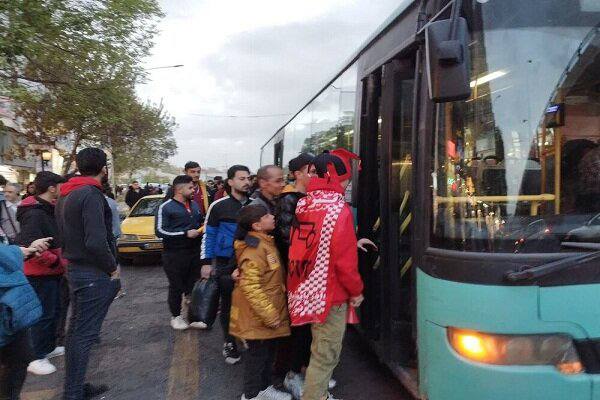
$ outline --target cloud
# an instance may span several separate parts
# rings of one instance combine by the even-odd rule
[[[161,33],[158,37],[153,56],[147,62],[148,67],[178,64],[185,64],[183,68],[153,70],[150,75],[151,81],[139,87],[138,91],[142,97],[162,102],[178,122],[176,137],[180,149],[172,161],[178,165],[194,158],[206,166],[216,167],[242,163],[254,169],[259,166],[260,146],[290,117],[256,118],[233,118],[201,117],[192,114],[231,115],[291,114],[296,112],[335,74],[354,51],[398,5],[398,0],[380,0],[375,4],[366,0],[317,0],[289,1],[262,0],[246,1],[222,0],[218,1],[164,0],[162,5],[166,15],[160,26]]]

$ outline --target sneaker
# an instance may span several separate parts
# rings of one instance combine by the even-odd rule
[[[303,375],[291,371],[286,374],[283,384],[283,387],[292,395],[294,399],[299,400],[301,399],[303,391],[304,382]]]
[[[223,347],[223,351],[222,353],[225,358],[225,362],[231,365],[233,365],[237,363],[241,360],[241,357],[234,343],[225,343]]]
[[[328,385],[328,389],[331,390],[337,386],[337,381],[333,378],[329,380]]]
[[[182,316],[180,315],[181,316],[173,317],[172,316],[171,321],[170,323],[171,327],[175,330],[183,330],[188,329],[189,326]]]
[[[189,324],[190,328],[205,330],[208,329],[208,325],[204,322],[200,321],[195,321],[197,322],[192,322]]]
[[[84,386],[84,399],[90,399],[100,395],[108,391],[109,389],[107,385],[93,385],[89,383],[85,383]]]
[[[332,394],[328,392],[327,395],[326,400],[341,400],[343,399],[338,399],[334,398]]]
[[[272,385],[260,392],[256,398],[262,400],[292,400],[292,396],[290,394],[276,389]]]
[[[46,358],[49,359],[60,356],[63,356],[65,353],[65,347],[63,346],[57,346],[52,352],[46,355]]]
[[[27,371],[36,375],[48,375],[53,373],[57,370],[55,366],[51,363],[50,363],[48,359],[44,358],[45,359],[40,359],[32,361],[27,367]]]
[[[190,319],[190,314],[189,310],[190,310],[191,301],[189,297],[184,295],[182,295],[181,310],[180,314],[184,319],[188,324]]]

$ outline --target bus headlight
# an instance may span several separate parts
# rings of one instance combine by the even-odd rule
[[[576,374],[585,371],[571,339],[568,335],[557,334],[543,335],[512,335],[490,334],[450,327],[447,329],[449,343],[456,352],[467,359],[478,362],[497,365],[554,365],[562,374]]]

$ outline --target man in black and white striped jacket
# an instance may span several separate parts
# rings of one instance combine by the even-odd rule
[[[187,316],[182,314],[182,295],[188,296],[191,292],[194,284],[200,273],[200,235],[199,230],[202,220],[198,205],[192,200],[194,187],[191,177],[184,175],[176,177],[173,182],[172,197],[167,200],[158,208],[155,225],[156,235],[163,239],[164,248],[162,258],[163,266],[169,282],[168,300],[169,308],[172,314],[171,325],[173,329],[180,330],[189,328]]]

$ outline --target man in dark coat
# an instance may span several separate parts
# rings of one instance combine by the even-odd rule
[[[130,209],[143,197],[147,195],[146,190],[141,188],[139,182],[133,181],[129,187],[126,194],[125,199],[126,204],[128,205]]]
[[[79,311],[72,314],[66,341],[66,368],[64,400],[79,400],[96,395],[109,389],[105,386],[84,385],[91,346],[97,341],[102,324],[110,306],[120,288],[120,283],[116,259],[116,245],[112,230],[112,212],[104,196],[101,183],[108,174],[106,153],[99,148],[85,148],[78,153],[76,159],[77,167],[81,175],[73,177],[61,187],[60,196],[55,211],[60,235],[63,245],[63,254],[70,264],[67,273],[73,309]]]

